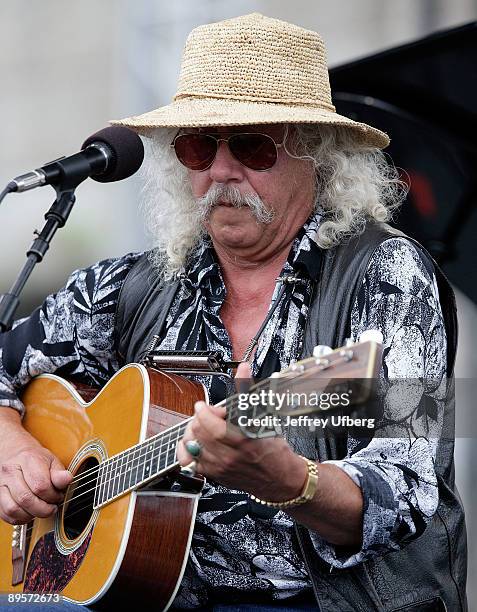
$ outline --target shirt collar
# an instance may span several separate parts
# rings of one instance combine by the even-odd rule
[[[317,280],[319,274],[321,258],[321,250],[318,246],[316,240],[317,232],[322,219],[322,213],[316,210],[308,219],[295,238],[287,261],[294,271],[298,272],[301,268],[312,280]]]
[[[188,265],[184,271],[180,276],[183,283],[188,289],[195,289],[204,284],[207,278],[221,276],[219,263],[216,258],[214,249],[210,237],[205,237],[195,251],[189,261]]]

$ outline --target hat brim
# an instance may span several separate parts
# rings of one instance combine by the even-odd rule
[[[387,134],[366,124],[354,121],[337,113],[315,107],[269,103],[207,98],[185,98],[176,100],[172,103],[141,115],[110,121],[111,125],[121,125],[132,129],[140,133],[150,128],[227,126],[284,123],[304,123],[341,126],[352,131],[357,143],[371,147],[384,148],[389,144],[390,140]]]

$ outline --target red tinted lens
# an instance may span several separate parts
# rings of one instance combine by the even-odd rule
[[[234,135],[229,138],[229,147],[234,156],[243,164],[249,168],[255,170],[268,170],[277,162],[277,149],[274,141],[269,135],[249,133],[251,134],[238,134]]]
[[[192,170],[201,171],[207,169],[213,163],[217,150],[217,141],[212,137],[206,134],[181,134],[174,141],[174,146],[177,157],[183,165]]]

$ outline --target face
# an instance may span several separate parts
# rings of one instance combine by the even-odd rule
[[[256,263],[270,259],[289,248],[293,239],[312,211],[314,198],[314,171],[310,160],[301,160],[290,157],[282,147],[278,147],[278,159],[273,167],[265,171],[257,171],[247,168],[230,153],[227,143],[220,141],[216,157],[208,170],[200,171],[188,170],[192,191],[195,198],[201,198],[212,188],[219,186],[235,187],[243,195],[258,196],[273,215],[272,221],[259,221],[249,206],[233,207],[228,201],[221,201],[213,207],[204,223],[219,256]],[[258,132],[268,134],[278,143],[284,142],[285,125],[265,125],[263,126],[244,126],[217,128],[188,129],[187,132],[199,131],[213,134],[219,137],[225,137],[232,133]]]

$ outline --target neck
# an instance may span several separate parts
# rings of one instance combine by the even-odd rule
[[[252,262],[243,259],[239,256],[230,251],[222,250],[219,245],[214,245],[221,268],[222,273],[228,296],[235,298],[241,298],[248,297],[252,299],[263,293],[269,293],[271,288],[275,287],[275,280],[280,274],[287,259],[291,247],[292,241],[285,245],[282,249],[271,256],[265,259]]]

